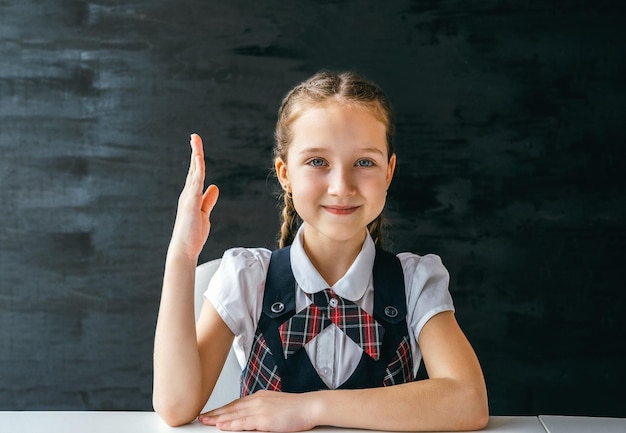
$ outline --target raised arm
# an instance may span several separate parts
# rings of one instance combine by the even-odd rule
[[[181,425],[193,420],[201,410],[208,398],[226,358],[232,334],[210,306],[203,308],[203,324],[211,329],[208,335],[214,348],[211,362],[204,362],[198,343],[194,313],[194,294],[195,272],[199,255],[208,237],[210,226],[209,216],[217,200],[219,192],[215,185],[211,185],[204,191],[205,168],[202,141],[198,135],[194,134],[190,138],[191,159],[185,185],[179,198],[176,219],[166,258],[162,292],[154,343],[154,375],[153,404],[157,413],[170,425]]]
[[[200,421],[227,430],[261,430],[284,431],[306,430],[320,425],[392,431],[440,431],[473,430],[484,428],[488,420],[488,408],[485,384],[480,366],[475,353],[459,327],[452,312],[443,312],[432,317],[422,329],[418,340],[430,379],[395,386],[355,390],[341,390],[321,391],[299,394],[261,391],[201,416]]]

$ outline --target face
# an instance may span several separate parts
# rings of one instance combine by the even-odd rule
[[[395,167],[395,154],[389,158],[386,139],[386,126],[367,109],[333,102],[319,107],[306,109],[292,125],[293,140],[289,146],[287,162],[277,158],[275,167],[280,183],[292,194],[295,208],[305,223],[305,238],[307,243],[316,239],[362,242],[365,238],[367,226],[382,212]]]

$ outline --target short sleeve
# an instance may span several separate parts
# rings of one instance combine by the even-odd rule
[[[243,367],[247,361],[247,357],[251,347],[253,338],[261,312],[265,282],[271,251],[263,248],[231,248],[224,253],[219,267],[209,284],[204,296],[215,308],[218,313],[235,336],[233,345],[239,364]]]
[[[403,267],[407,300],[407,325],[410,331],[411,345],[414,357],[414,374],[416,374],[421,360],[421,352],[417,343],[421,330],[428,320],[437,314],[444,311],[454,311],[454,306],[449,290],[449,273],[443,264],[439,256],[432,254],[421,256],[411,253],[401,253],[397,255]]]

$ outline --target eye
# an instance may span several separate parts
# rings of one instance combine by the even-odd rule
[[[366,159],[362,159],[357,161],[356,166],[361,167],[370,167],[374,166],[374,162],[372,160]]]
[[[308,161],[307,160],[307,165],[309,165],[315,167],[321,167],[325,165],[325,161],[323,159],[319,158],[313,158]]]

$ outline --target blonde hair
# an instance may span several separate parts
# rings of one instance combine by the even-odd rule
[[[331,72],[319,72],[295,87],[284,98],[278,112],[278,118],[275,130],[275,138],[274,157],[287,161],[289,146],[293,137],[292,124],[306,109],[320,105],[332,99],[342,103],[351,104],[368,109],[379,120],[386,126],[386,134],[388,159],[394,154],[393,139],[394,125],[392,108],[386,96],[380,87],[354,72],[335,73]],[[287,192],[281,195],[284,202],[281,214],[282,221],[278,247],[282,248],[291,244],[302,221],[296,211],[291,194]],[[383,217],[382,212],[375,220],[368,224],[368,229],[377,247],[382,248],[383,244],[382,229],[383,225]]]

